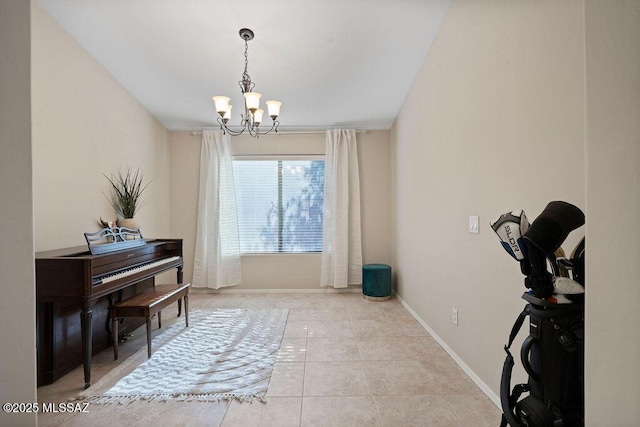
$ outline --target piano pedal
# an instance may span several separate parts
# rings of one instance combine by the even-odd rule
[[[122,333],[124,334],[119,334],[118,339],[119,344],[123,343],[127,341],[133,337],[133,333]]]

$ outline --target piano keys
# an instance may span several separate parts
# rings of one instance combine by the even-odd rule
[[[144,291],[154,285],[156,275],[176,268],[177,283],[182,283],[183,278],[182,239],[150,239],[142,245],[100,254],[91,254],[86,246],[60,249],[35,253],[36,274],[38,386],[52,383],[79,365],[84,364],[85,389],[90,385],[92,355],[111,345],[108,317],[108,305]],[[139,319],[129,319],[120,329],[131,331],[143,324]]]
[[[96,285],[103,284],[119,280],[136,274],[144,271],[158,267],[165,264],[171,263],[180,259],[179,255],[167,258],[158,261],[147,263],[130,268],[124,270],[116,273],[106,275],[100,278],[94,279],[93,284]]]

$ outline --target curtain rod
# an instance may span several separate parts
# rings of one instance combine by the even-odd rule
[[[311,134],[324,134],[327,132],[325,131],[280,131],[282,132],[272,133],[268,135],[290,135]],[[193,136],[197,136],[202,135],[202,131],[192,131],[191,134]],[[367,131],[363,130],[357,130],[354,132],[359,133],[364,133]]]

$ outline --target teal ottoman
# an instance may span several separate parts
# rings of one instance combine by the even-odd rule
[[[363,298],[370,301],[384,301],[389,300],[391,296],[392,278],[392,271],[390,265],[380,264],[368,264],[363,266]]]

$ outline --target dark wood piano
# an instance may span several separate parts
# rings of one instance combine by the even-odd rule
[[[147,239],[136,246],[93,255],[86,246],[75,247],[41,252],[35,254],[37,315],[37,368],[38,386],[52,383],[79,365],[84,364],[85,389],[91,384],[91,356],[111,345],[108,316],[108,306],[155,286],[155,275],[177,268],[177,283],[182,283],[183,277],[182,239]],[[141,319],[129,319],[118,329],[126,334],[142,324]]]

